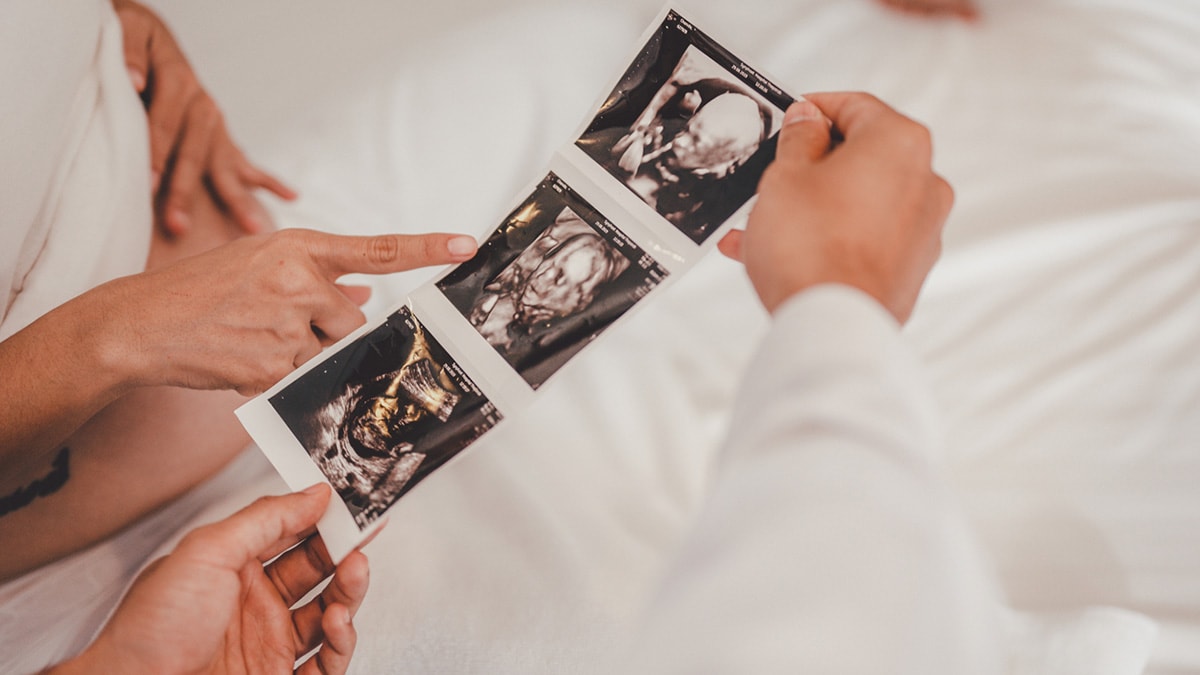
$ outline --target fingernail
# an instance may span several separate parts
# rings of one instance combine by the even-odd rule
[[[190,228],[190,219],[185,212],[177,208],[171,210],[168,216],[176,230],[181,232]]]
[[[457,258],[467,258],[474,255],[477,249],[477,241],[472,237],[463,235],[451,238],[447,243],[447,248],[451,255]]]
[[[309,495],[315,495],[321,492],[325,487],[325,483],[318,483],[304,489],[300,494]]]
[[[784,126],[806,121],[812,121],[825,118],[823,113],[811,102],[803,98],[798,98],[786,111],[784,119]]]
[[[145,76],[139,71],[134,68],[130,67],[126,70],[128,70],[132,83],[136,91],[140,93],[144,90],[146,83]]]

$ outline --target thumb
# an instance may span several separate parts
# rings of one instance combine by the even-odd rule
[[[136,91],[140,94],[144,92],[148,81],[150,43],[153,26],[141,13],[129,8],[122,8],[117,10],[122,26],[124,57],[131,81]]]
[[[832,123],[816,105],[802,97],[792,104],[786,111],[782,128],[779,135],[777,150],[777,158],[794,160],[815,161],[821,158],[828,152],[830,145]]]
[[[253,560],[268,560],[301,540],[318,522],[330,500],[331,492],[327,484],[319,483],[301,492],[278,496],[263,497],[224,520],[198,528],[185,536],[177,548],[177,552],[210,561],[226,569],[239,569]]]
[[[349,273],[386,274],[414,269],[420,267],[460,262],[470,259],[478,249],[474,238],[463,235],[439,234],[405,235],[349,236],[310,232],[309,254],[332,280]]]

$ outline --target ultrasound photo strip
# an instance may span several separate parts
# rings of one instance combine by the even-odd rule
[[[629,191],[649,208],[638,210],[653,226],[665,222],[696,244],[703,244],[751,200],[764,170],[773,159],[784,112],[794,99],[671,9],[663,18],[574,144],[607,175],[607,181]]]
[[[377,327],[347,345],[267,399],[333,487],[360,528],[370,525],[405,493],[501,420],[501,415],[470,378],[406,306],[399,309]]]
[[[237,410],[237,416],[292,490],[322,482],[330,483],[337,495],[317,525],[333,560],[339,561],[373,533],[398,500],[504,420],[524,409],[547,381],[612,327],[643,306],[646,296],[676,280],[702,256],[749,205],[762,172],[774,156],[775,140],[791,97],[668,7],[649,28],[632,62],[574,141],[552,157],[547,173],[522,191],[470,260],[452,268],[417,289],[389,315],[361,327]]]
[[[437,287],[471,325],[534,390],[668,276],[667,271],[554,173],[549,173],[484,242],[475,258],[459,265],[436,282]]]

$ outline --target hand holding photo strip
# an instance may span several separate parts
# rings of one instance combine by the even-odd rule
[[[550,171],[515,200],[515,206],[486,239],[475,256],[414,291],[407,302],[385,318],[368,323],[236,411],[240,420],[292,490],[320,481],[331,484],[338,496],[317,526],[336,562],[370,536],[396,501],[496,425],[524,408],[545,382],[657,288],[667,285],[697,262],[750,206],[761,175],[774,156],[776,138],[791,97],[668,7],[652,25],[634,59],[577,138],[552,159]]]
[[[774,156],[775,140],[786,109],[794,100],[672,10],[665,18],[575,144],[613,177],[694,242],[703,243],[754,195],[761,175]]]

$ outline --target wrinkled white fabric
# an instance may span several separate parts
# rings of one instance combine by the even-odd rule
[[[46,3],[29,0],[6,2],[0,33],[0,86],[6,94],[0,102],[0,134],[5,152],[0,157],[0,305],[0,339],[7,338],[50,309],[107,280],[143,270],[148,251],[151,222],[147,127],[141,103],[134,92],[124,63],[120,25],[108,1],[98,0]]]

